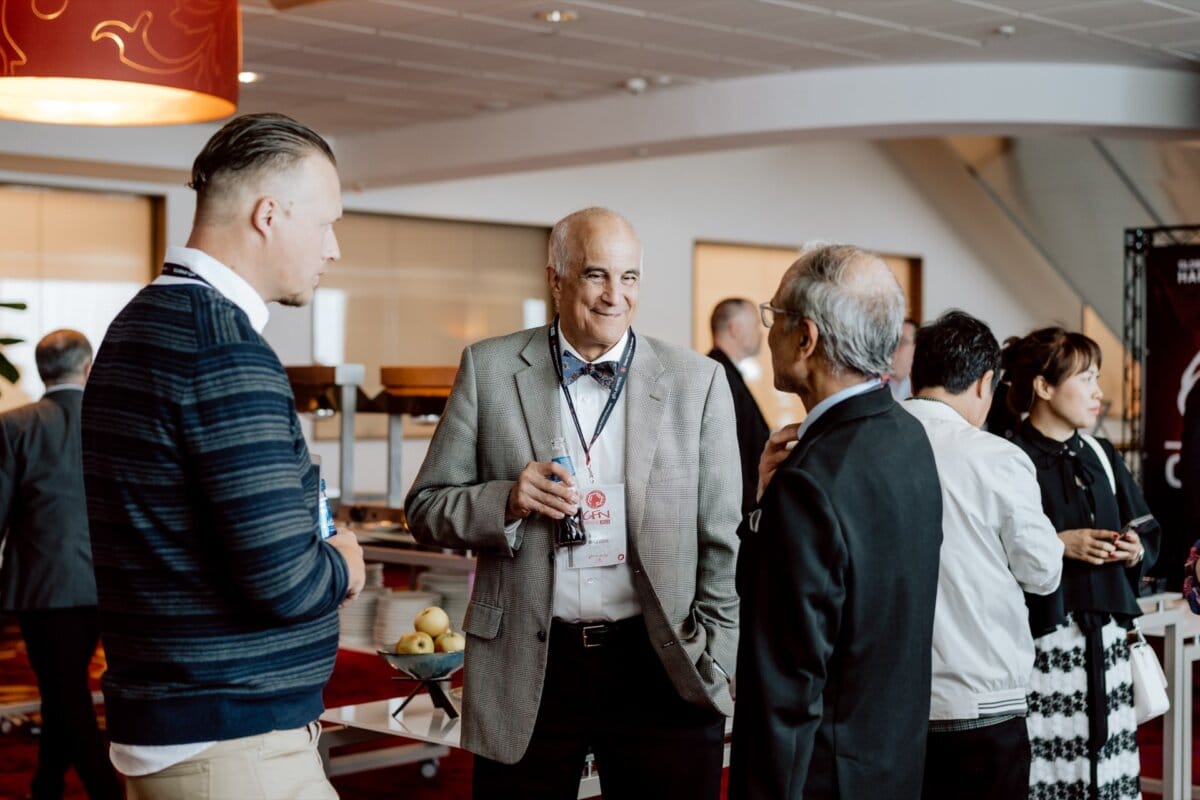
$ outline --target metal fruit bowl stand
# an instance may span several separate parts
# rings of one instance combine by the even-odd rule
[[[442,653],[418,654],[398,654],[392,651],[380,649],[376,652],[391,666],[399,672],[403,673],[403,677],[395,676],[393,680],[412,682],[414,686],[404,701],[391,715],[396,719],[424,686],[434,706],[442,710],[452,719],[458,717],[459,713],[443,688],[441,684],[463,666],[464,655],[463,651]]]

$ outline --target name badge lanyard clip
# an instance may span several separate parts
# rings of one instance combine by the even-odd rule
[[[589,477],[593,484],[597,482],[591,466],[590,452],[605,426],[623,390],[636,347],[636,337],[633,331],[629,329],[627,342],[619,362],[607,402],[598,419],[595,431],[589,441],[584,434],[570,393],[564,379],[561,357],[562,351],[559,336],[559,319],[557,315],[549,329],[549,345],[558,381],[566,400],[584,455]]]

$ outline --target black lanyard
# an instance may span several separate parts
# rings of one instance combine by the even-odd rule
[[[590,470],[590,451],[604,428],[622,392],[636,348],[636,337],[632,329],[628,329],[628,338],[609,392],[609,398],[598,420],[595,431],[589,442],[585,437],[570,392],[565,383],[561,358],[561,348],[558,331],[559,319],[557,315],[549,328],[549,345],[558,381],[564,395],[585,455],[585,465]]]
[[[193,270],[185,266],[168,262],[163,265],[162,275],[184,279],[198,282],[211,287],[211,283]]]

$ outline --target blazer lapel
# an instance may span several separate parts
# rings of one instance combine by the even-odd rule
[[[645,510],[646,492],[649,475],[657,449],[660,424],[672,386],[672,378],[667,374],[648,338],[638,337],[635,355],[626,387],[625,469],[628,530],[631,540],[635,538]]]
[[[531,441],[531,445],[536,461],[548,461],[551,456],[551,439],[561,435],[560,411],[558,399],[559,383],[550,357],[546,326],[535,330],[520,355],[530,365],[516,374],[517,392]]]

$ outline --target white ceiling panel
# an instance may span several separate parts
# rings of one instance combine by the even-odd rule
[[[1195,17],[1171,8],[1126,0],[1125,2],[1094,3],[1087,6],[1041,12],[1039,15],[1072,23],[1091,29],[1106,29],[1128,26],[1152,25],[1172,22]]]
[[[833,16],[808,15],[803,18],[787,15],[776,25],[763,26],[762,30],[769,34],[794,38],[811,42],[833,44],[890,31],[894,29],[852,18]]]
[[[244,64],[266,75],[262,83],[244,88],[245,108],[303,109],[336,126],[407,125],[460,115],[496,113],[494,107],[516,108],[575,98],[622,94],[628,77],[649,78],[652,92],[666,92],[680,86],[787,71],[877,63],[1019,60],[1095,61],[1193,70],[1200,36],[1200,0],[1149,3],[1130,0],[649,0],[326,0],[279,13],[265,0],[243,0]],[[533,12],[552,6],[578,13],[577,21],[557,26],[537,21]],[[997,36],[996,27],[1012,24],[1017,31],[1012,37]]]
[[[863,16],[915,27],[931,27],[973,22],[996,15],[995,10],[969,5],[931,1],[911,4],[884,5],[859,12]]]
[[[375,28],[400,28],[416,22],[439,18],[438,15],[427,9],[418,10],[408,6],[386,5],[358,0],[325,0],[327,1],[299,7],[280,13],[293,20],[306,18],[338,21]]]
[[[1134,29],[1127,28],[1115,32],[1120,35],[1152,46],[1168,45],[1172,43],[1200,38],[1200,17],[1196,17],[1189,20],[1160,25],[1141,27]]]
[[[899,33],[882,33],[872,37],[865,37],[853,42],[854,48],[871,53],[883,60],[904,63],[920,60],[941,61],[963,56],[968,47],[956,42],[897,32]],[[979,48],[970,48],[971,55],[976,55]]]

